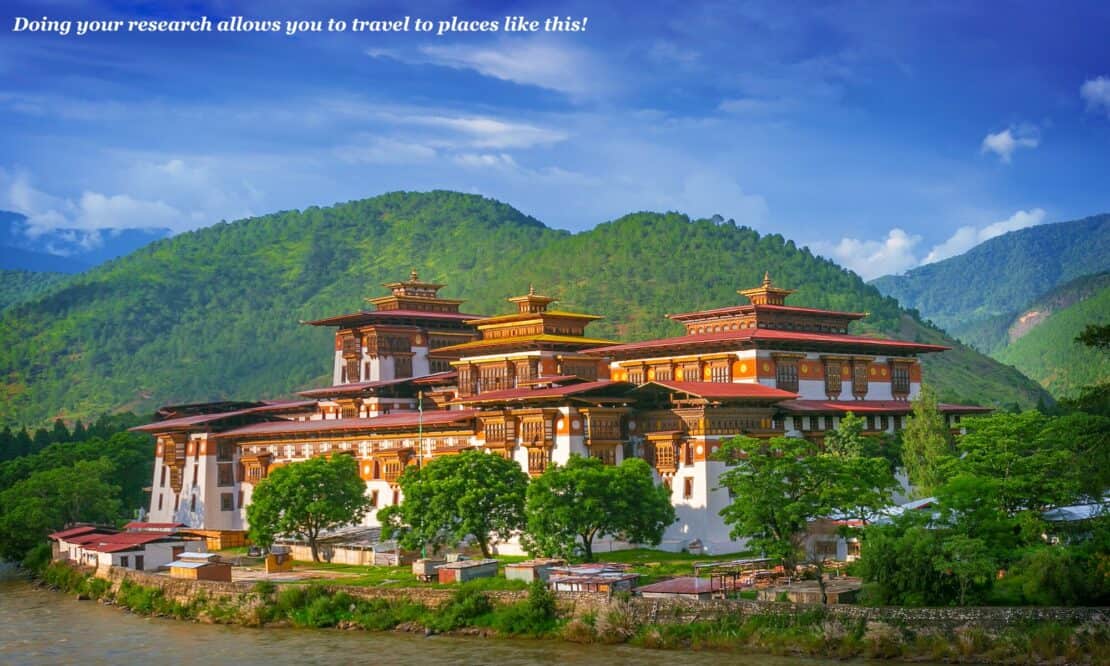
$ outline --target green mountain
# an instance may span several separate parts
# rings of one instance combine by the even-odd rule
[[[921,323],[851,273],[777,235],[761,236],[753,230],[715,219],[692,221],[680,214],[636,213],[578,234],[554,230],[504,204],[481,197],[448,192],[390,194],[328,207],[284,212],[214,226],[156,242],[125,257],[73,277],[61,287],[0,313],[0,423],[37,423],[55,417],[87,417],[108,410],[144,410],[168,402],[230,398],[270,398],[327,382],[331,331],[295,322],[357,310],[365,297],[384,293],[379,285],[418,269],[423,277],[447,282],[446,295],[468,299],[465,311],[490,314],[508,311],[503,298],[523,293],[531,282],[544,293],[563,299],[562,307],[605,315],[590,333],[630,340],[682,332],[663,314],[739,302],[734,290],[756,284],[768,269],[777,282],[797,289],[794,304],[871,312],[867,326],[859,329],[952,344],[944,334]],[[1028,378],[963,346],[927,362],[927,372],[944,397],[990,404],[1034,405],[1045,393]]]
[[[1067,289],[1056,290],[1043,298],[1016,319],[1009,329],[1009,343],[993,354],[1001,362],[1013,365],[1057,396],[1074,396],[1079,388],[1107,381],[1110,376],[1110,355],[1077,342],[1075,338],[1087,324],[1110,324],[1110,272],[1068,283]]]
[[[1091,297],[1110,285],[1110,271],[1078,278],[1055,288],[1031,302],[1019,312],[994,316],[950,329],[951,334],[978,350],[995,357],[1009,345],[1014,343],[1062,310]]]
[[[918,310],[923,317],[952,332],[993,317],[1011,317],[1055,287],[1079,277],[1110,270],[1110,213],[1074,221],[1036,226],[1005,234],[982,243],[964,254],[914,269],[901,276],[884,276],[871,282],[884,294],[896,298],[903,306]]]
[[[30,300],[59,283],[68,276],[61,273],[0,269],[0,311],[19,303]]]

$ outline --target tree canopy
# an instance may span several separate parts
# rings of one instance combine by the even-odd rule
[[[619,465],[608,465],[596,458],[571,455],[566,465],[553,464],[528,485],[526,505],[527,527],[523,542],[530,553],[571,557],[580,553],[588,561],[592,561],[594,538],[608,534],[631,543],[654,545],[659,543],[666,527],[675,521],[676,516],[666,487],[655,483],[651,467],[641,458],[628,458]]]
[[[382,524],[384,538],[398,538],[403,547],[415,549],[430,548],[434,551],[470,537],[477,543],[484,557],[491,557],[493,545],[509,538],[525,526],[524,508],[528,477],[514,461],[482,451],[473,450],[435,458],[422,467],[409,466],[398,480],[403,496],[402,504],[378,510],[378,517]]]
[[[305,539],[309,544],[314,562],[319,560],[318,538],[326,531],[358,522],[370,507],[370,500],[365,494],[366,487],[359,474],[357,464],[352,456],[339,454],[329,457],[314,457],[305,461],[281,466],[273,470],[255,486],[247,510],[250,540],[265,546],[271,545],[277,535],[289,535]]]

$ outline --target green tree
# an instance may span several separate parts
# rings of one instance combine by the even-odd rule
[[[928,496],[945,481],[947,474],[946,469],[952,460],[953,444],[951,433],[937,407],[937,397],[931,387],[923,385],[919,395],[912,403],[912,412],[901,434],[902,447],[901,454],[906,473],[918,496]]]
[[[405,548],[430,548],[437,550],[448,543],[456,543],[471,536],[479,546],[484,557],[491,557],[493,544],[500,540],[505,540],[524,527],[524,507],[529,478],[515,461],[474,449],[452,456],[435,457],[422,468],[409,466],[398,480],[404,498],[400,505],[387,507],[378,512],[385,538],[398,538]]]
[[[1105,351],[1110,351],[1110,325],[1104,324],[1088,324],[1080,334],[1076,337],[1076,341],[1093,348]]]
[[[934,559],[933,566],[939,573],[954,577],[958,583],[959,594],[958,601],[959,605],[965,605],[968,593],[973,587],[988,588],[997,567],[996,561],[991,556],[983,540],[963,535],[954,535],[944,541],[940,556]]]
[[[618,466],[607,465],[596,458],[572,455],[565,466],[553,464],[529,484],[526,502],[527,527],[524,542],[530,553],[571,557],[579,548],[587,562],[593,560],[593,541],[597,536],[607,534],[635,544],[659,544],[665,528],[676,519],[667,488],[655,484],[651,467],[640,458],[628,458]]]
[[[816,445],[806,439],[779,437],[764,441],[748,437],[738,437],[724,442],[716,455],[731,465],[719,479],[720,486],[730,489],[733,499],[720,513],[731,529],[730,537],[748,539],[751,547],[768,557],[781,560],[788,572],[792,572],[804,557],[804,541],[811,521],[828,515],[832,510],[828,488],[831,456],[821,455]]]
[[[256,485],[247,509],[250,539],[264,546],[270,546],[277,535],[290,535],[305,539],[309,544],[314,562],[319,562],[318,539],[323,532],[359,521],[369,508],[369,499],[365,494],[365,484],[359,476],[357,463],[352,456],[336,454],[330,457],[316,457],[302,462],[279,467]]]
[[[107,459],[80,461],[71,466],[53,468],[35,472],[0,493],[0,557],[18,561],[32,548],[43,541],[49,533],[74,522],[112,523],[120,518],[119,487],[111,482],[117,468]]]

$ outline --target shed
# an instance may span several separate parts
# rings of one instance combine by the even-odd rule
[[[437,559],[423,558],[415,560],[412,564],[412,572],[418,579],[424,582],[430,582],[438,578],[437,569],[447,563],[445,559]]]
[[[548,584],[551,589],[561,592],[591,592],[610,593],[620,591],[631,591],[640,577],[638,573],[631,573],[626,566],[610,564],[589,564],[585,565],[560,566],[552,567],[549,574]]]
[[[509,580],[519,580],[529,583],[537,580],[547,581],[553,568],[565,565],[566,561],[561,559],[539,558],[505,565],[505,577]]]
[[[436,569],[440,583],[462,583],[476,578],[493,577],[497,575],[499,562],[494,559],[479,559],[445,563]]]
[[[724,591],[724,586],[722,581],[718,579],[688,576],[673,578],[637,588],[636,593],[645,598],[677,598],[703,600],[707,600]]]
[[[179,559],[169,563],[170,577],[175,578],[227,582],[231,582],[232,578],[231,571],[231,564],[221,560],[217,553],[183,553]]]

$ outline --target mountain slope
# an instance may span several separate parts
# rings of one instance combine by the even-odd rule
[[[63,281],[66,277],[63,273],[41,272],[35,272],[19,270],[8,270],[0,269],[0,311],[14,305],[31,299]]]
[[[998,315],[966,325],[952,327],[950,333],[976,349],[997,358],[998,353],[1024,336],[1058,312],[1092,296],[1110,285],[1110,271],[1078,278],[1057,287],[1037,298],[1017,313]]]
[[[189,400],[273,397],[326,381],[331,330],[296,325],[297,321],[354,311],[365,297],[384,293],[379,285],[418,269],[423,277],[448,283],[445,295],[468,299],[464,311],[489,314],[508,311],[503,298],[523,293],[531,282],[542,292],[565,299],[561,306],[606,315],[590,332],[633,340],[679,332],[676,325],[662,318],[664,313],[740,302],[735,289],[757,284],[766,269],[781,283],[797,289],[795,304],[870,311],[870,329],[922,339],[947,341],[944,335],[904,315],[896,304],[852,274],[776,235],[762,237],[750,229],[672,214],[638,213],[576,235],[550,229],[504,204],[476,196],[447,192],[389,194],[330,207],[279,213],[206,228],[158,242],[73,278],[62,288],[0,314],[0,422],[38,422],[56,416],[89,416],[108,409],[147,409],[161,403]],[[1044,393],[1021,374],[962,348],[929,363],[941,394],[989,403],[1033,405]],[[967,381],[965,365],[974,367],[975,385]]]
[[[999,315],[1010,316],[1024,308],[1036,298],[1057,286],[1084,275],[1110,270],[1110,213],[1074,221],[1042,225],[1013,232],[988,240],[962,255],[914,269],[901,276],[884,276],[871,282],[883,293],[897,299],[904,307],[917,309],[925,317],[948,331]]]
[[[1101,280],[1089,280],[1084,282],[1100,282],[1102,287],[1088,296],[1050,314],[1034,327],[1024,330],[1010,329],[1011,333],[1023,333],[999,351],[995,356],[998,360],[1016,367],[1028,376],[1038,381],[1057,397],[1074,396],[1080,387],[1105,382],[1110,376],[1110,358],[1105,353],[1078,343],[1075,339],[1087,324],[1110,324],[1110,285],[1104,273]]]

